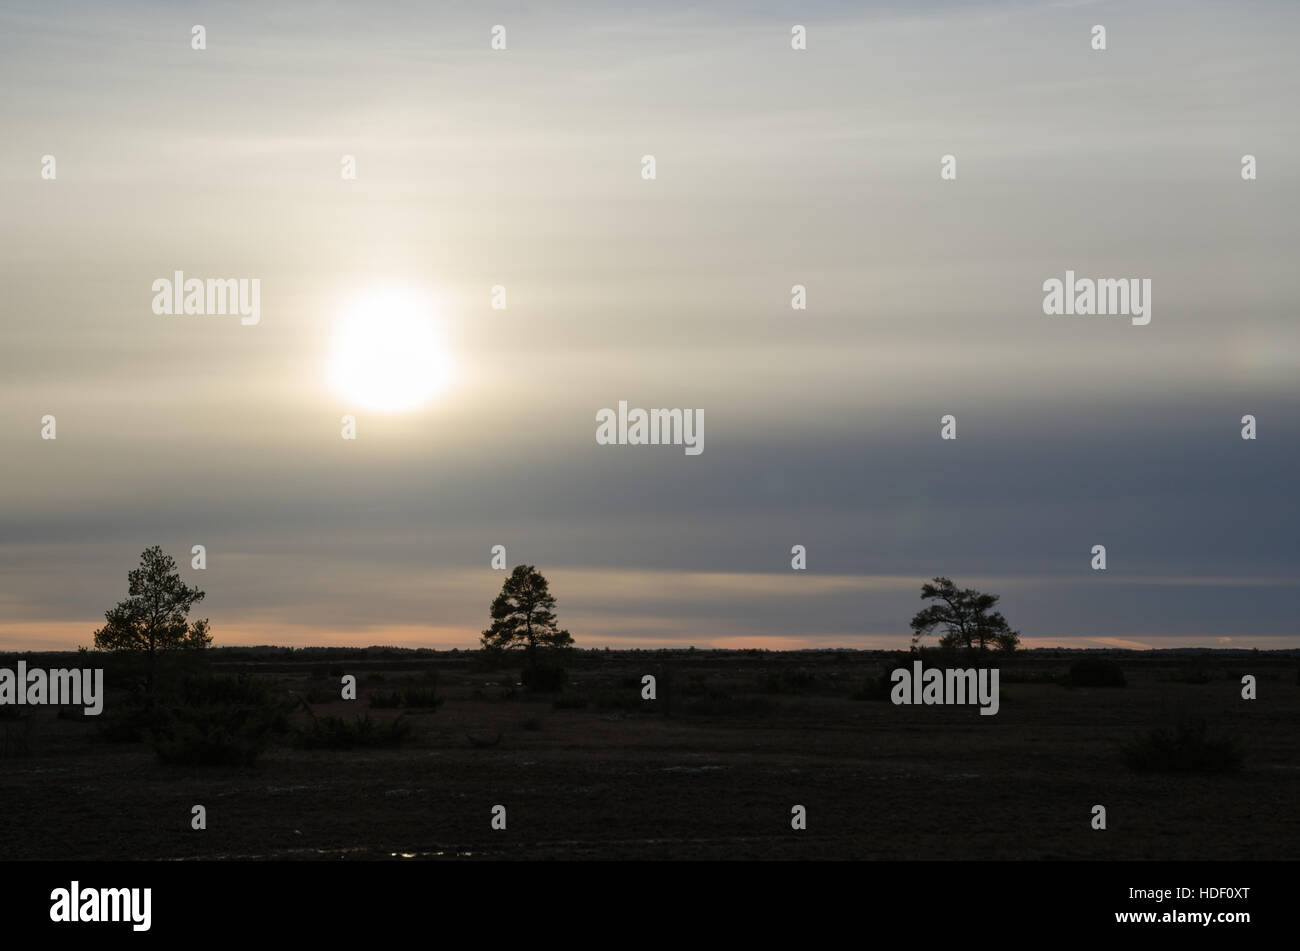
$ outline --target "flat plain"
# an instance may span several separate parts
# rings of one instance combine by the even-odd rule
[[[305,749],[280,736],[252,766],[180,766],[161,764],[147,742],[113,743],[100,736],[95,720],[35,707],[26,755],[0,758],[0,859],[745,859],[1290,860],[1300,855],[1300,690],[1295,653],[1116,652],[1125,687],[1069,687],[1057,682],[1080,653],[1025,652],[1001,663],[1001,704],[997,716],[979,716],[978,707],[903,706],[865,697],[864,686],[899,663],[902,655],[867,652],[579,651],[566,661],[570,682],[558,693],[532,693],[519,682],[520,666],[489,670],[473,652],[228,649],[213,652],[212,669],[267,680],[286,698],[302,700],[288,717],[293,729],[306,729],[314,716],[401,718],[412,726],[408,742],[396,748]],[[1207,775],[1130,771],[1120,748],[1140,733],[1191,716],[1239,742],[1245,762],[1237,773]],[[374,695],[410,687],[435,690],[442,703],[435,709],[370,708]],[[41,666],[87,666],[84,655],[20,655]],[[1242,700],[1242,675],[1257,677],[1258,700]],[[357,700],[339,698],[344,674],[357,677]],[[656,676],[656,700],[642,700],[642,676]],[[207,829],[191,830],[192,806],[206,809]],[[492,806],[506,806],[506,829],[491,828]],[[807,829],[791,829],[793,806],[806,807]],[[1097,803],[1108,811],[1105,831],[1090,826]]]

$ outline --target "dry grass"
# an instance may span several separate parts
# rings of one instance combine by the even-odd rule
[[[183,768],[160,765],[146,745],[114,745],[97,738],[93,723],[38,710],[29,756],[0,763],[0,858],[387,858],[397,852],[426,857],[544,858],[1143,859],[1292,859],[1300,848],[1300,696],[1293,659],[1268,655],[1231,662],[1259,678],[1259,701],[1242,701],[1234,670],[1218,669],[1208,684],[1177,683],[1177,662],[1152,654],[1123,656],[1126,689],[1062,688],[1049,679],[1068,668],[1069,658],[1036,657],[1021,664],[996,717],[982,717],[972,708],[908,707],[850,699],[889,660],[878,655],[698,653],[674,656],[667,700],[662,658],[650,653],[585,654],[572,664],[564,697],[587,699],[585,706],[556,709],[554,695],[531,696],[516,685],[516,671],[477,674],[464,656],[438,658],[440,710],[409,716],[411,742],[399,749],[307,750],[276,744],[249,768]],[[1120,751],[1136,732],[1194,715],[1242,741],[1245,768],[1234,776],[1192,776],[1130,773]],[[284,691],[328,686],[328,679],[285,663],[266,676]],[[420,685],[427,670],[388,669],[370,690]],[[316,715],[351,716],[367,709],[365,675],[360,698],[317,705]],[[641,702],[639,678],[646,673],[660,674],[660,700]],[[208,809],[208,831],[189,831],[190,807],[199,802]],[[794,803],[808,807],[808,831],[793,833],[788,820]],[[508,831],[490,830],[490,808],[500,802],[508,807]],[[1108,807],[1108,831],[1090,830],[1090,809],[1097,802]],[[494,744],[467,744],[466,736],[494,739]]]

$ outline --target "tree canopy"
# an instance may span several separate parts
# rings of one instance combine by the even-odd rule
[[[207,619],[187,622],[191,606],[205,598],[205,593],[196,587],[187,586],[180,577],[174,560],[158,546],[153,546],[142,553],[140,567],[129,572],[128,597],[105,613],[106,624],[94,633],[94,645],[97,650],[144,652],[152,659],[157,651],[176,649],[202,649],[212,642]]]
[[[1000,612],[992,610],[1000,599],[1000,595],[988,594],[970,588],[960,589],[948,578],[937,577],[922,585],[921,598],[935,602],[917,613],[910,622],[913,633],[912,643],[914,650],[922,638],[941,628],[944,632],[939,641],[941,647],[962,647],[981,650],[998,649],[1009,652],[1015,650],[1020,640],[1019,633],[1013,630]]]
[[[530,565],[519,565],[504,581],[502,590],[492,603],[490,610],[492,625],[482,633],[482,644],[485,649],[503,649],[522,648],[527,650],[530,665],[536,669],[538,647],[564,647],[573,644],[573,639],[569,632],[558,628],[554,607],[557,600],[549,592],[549,584],[543,575]]]

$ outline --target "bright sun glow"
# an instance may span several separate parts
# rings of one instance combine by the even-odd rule
[[[337,327],[330,367],[330,382],[338,393],[361,408],[379,411],[401,411],[421,407],[447,385],[452,365],[436,324],[436,306],[430,297],[411,291],[384,290],[358,294],[346,308]]]

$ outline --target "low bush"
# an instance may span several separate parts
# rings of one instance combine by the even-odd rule
[[[862,687],[851,695],[851,699],[857,701],[886,701],[890,699],[890,693],[893,686],[891,679],[892,671],[886,670],[868,678]]]
[[[139,742],[145,739],[151,722],[151,708],[143,690],[137,690],[123,695],[113,703],[106,703],[104,712],[96,719],[96,728],[100,737],[108,742],[119,743],[130,743]]]
[[[1086,657],[1078,660],[1070,668],[1067,680],[1068,686],[1083,687],[1124,687],[1127,681],[1122,670],[1116,662],[1108,658],[1098,657]]]
[[[12,714],[7,712],[0,720],[0,759],[32,756],[32,740],[35,722],[31,712],[15,710]],[[0,707],[0,711],[12,708]]]
[[[288,731],[288,707],[274,692],[269,684],[246,675],[235,676],[206,674],[186,676],[154,696],[148,712],[148,736],[160,761],[170,764],[191,765],[249,765],[267,748],[274,734]]]
[[[717,690],[712,690],[702,698],[694,699],[684,705],[687,714],[706,716],[767,716],[781,708],[779,703],[765,696],[745,696],[737,697],[729,693]]]
[[[649,701],[643,701],[639,691],[621,690],[614,691],[603,691],[595,696],[595,705],[598,710],[603,711],[639,712],[653,708],[656,703]]]
[[[415,709],[437,709],[443,702],[443,698],[438,697],[432,687],[409,687],[404,689],[395,689],[391,691],[373,693],[369,699],[369,707],[377,709],[392,709],[396,708]]]
[[[762,675],[757,681],[756,689],[759,693],[770,694],[799,694],[811,692],[816,689],[820,679],[812,672],[798,669],[792,670],[787,669],[776,672],[770,672]]]
[[[1198,685],[1208,684],[1214,679],[1208,659],[1202,656],[1196,656],[1184,665],[1169,678],[1174,682]]]
[[[399,746],[411,739],[412,733],[411,725],[402,716],[383,724],[376,721],[368,713],[351,719],[332,715],[314,717],[310,729],[297,731],[295,736],[296,744],[302,748],[316,749],[390,748]]]
[[[546,665],[539,665],[535,667],[525,667],[521,673],[520,679],[524,686],[535,692],[559,692],[567,682],[568,678],[567,672],[563,667]]]
[[[1002,667],[1000,674],[1000,682],[1006,684],[1048,684],[1068,682],[1069,675],[1062,676],[1061,674],[1048,670],[1035,671]]]
[[[1174,729],[1160,728],[1147,731],[1122,748],[1122,758],[1129,768],[1137,772],[1204,773],[1222,773],[1235,772],[1241,768],[1244,756],[1238,742],[1229,736],[1209,736],[1205,720],[1198,718],[1182,719]]]
[[[429,709],[435,709],[443,703],[443,698],[437,696],[433,686],[427,687],[412,687],[405,690],[403,695],[405,704],[408,708]]]
[[[300,696],[309,704],[315,705],[328,703],[342,699],[342,687],[338,684],[327,684],[323,685],[313,684],[300,692]]]

